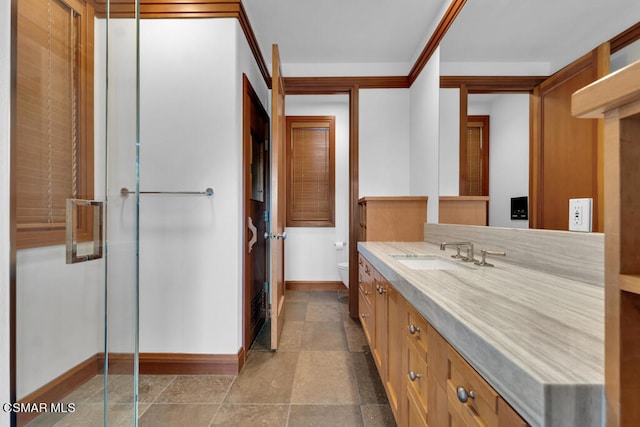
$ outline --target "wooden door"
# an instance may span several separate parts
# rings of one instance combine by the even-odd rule
[[[245,349],[250,348],[266,319],[268,295],[265,291],[265,284],[268,280],[269,263],[269,246],[263,236],[269,230],[265,214],[268,209],[269,197],[269,117],[245,74],[243,78],[243,162],[245,228],[244,251],[244,283],[243,288],[244,320],[243,345]]]
[[[270,312],[271,320],[271,349],[277,349],[282,330],[284,320],[285,296],[284,269],[284,247],[286,216],[286,190],[285,185],[286,181],[285,146],[284,142],[285,136],[285,95],[284,80],[281,70],[278,46],[273,44],[272,53],[272,136],[271,157],[271,208],[270,217],[271,237],[270,241],[271,261],[270,269],[271,287],[271,308]]]

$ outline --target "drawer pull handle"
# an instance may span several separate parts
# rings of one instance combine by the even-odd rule
[[[409,373],[409,377],[412,382],[417,380],[416,379],[422,378],[420,374],[416,374],[414,371],[410,371]]]
[[[365,296],[367,296],[371,293],[369,291],[365,290],[364,292]]]
[[[418,333],[422,330],[421,329],[420,327],[416,327],[414,324],[410,324],[409,329],[410,334],[413,335],[416,333]]]
[[[474,391],[470,390],[467,392],[463,386],[458,386],[457,389],[457,395],[458,399],[461,403],[465,403],[467,402],[469,398],[474,400],[475,396]]]

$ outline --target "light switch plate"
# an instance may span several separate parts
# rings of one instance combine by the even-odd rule
[[[593,198],[583,198],[579,199],[569,199],[569,230],[571,231],[592,232],[592,208]]]

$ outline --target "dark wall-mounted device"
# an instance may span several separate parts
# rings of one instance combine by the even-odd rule
[[[528,220],[528,196],[518,197],[511,198],[511,220]]]

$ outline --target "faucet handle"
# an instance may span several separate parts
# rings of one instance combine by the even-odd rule
[[[481,250],[481,254],[482,258],[481,261],[475,261],[474,264],[481,266],[491,267],[495,266],[493,264],[486,262],[486,257],[489,256],[506,256],[506,252],[502,251],[491,251],[484,249]]]

